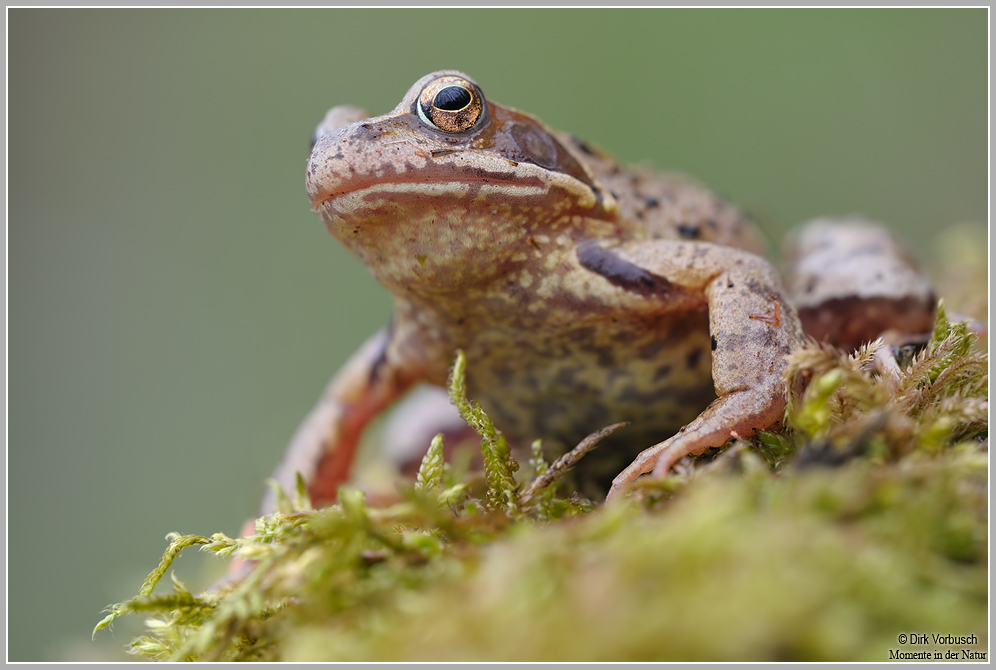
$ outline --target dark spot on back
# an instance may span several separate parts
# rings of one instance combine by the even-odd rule
[[[685,358],[686,367],[689,369],[693,369],[697,367],[700,357],[701,359],[702,350],[697,348],[688,353]]]
[[[701,232],[699,226],[691,224],[678,224],[677,229],[680,236],[684,239],[698,239]]]
[[[656,370],[654,377],[654,381],[658,381],[664,379],[670,374],[671,370],[671,365],[663,365]]]
[[[611,250],[603,248],[594,241],[586,241],[577,246],[577,254],[580,264],[587,269],[602,276],[612,284],[625,290],[647,296],[652,295],[668,295],[672,290],[672,284],[666,279],[653,274],[640,267],[621,258]]]
[[[656,197],[648,196],[644,199],[645,204],[649,207],[658,207],[660,203]]]
[[[572,139],[578,148],[583,152],[594,157],[595,153],[589,145],[582,140],[576,137],[572,137]]]
[[[716,339],[715,336],[711,336],[711,350],[714,351],[717,349],[718,344]]]

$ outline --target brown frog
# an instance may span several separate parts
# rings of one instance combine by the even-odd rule
[[[611,494],[644,473],[662,476],[682,457],[722,446],[734,434],[745,436],[780,423],[785,405],[782,375],[787,354],[803,341],[803,327],[777,272],[760,254],[763,247],[753,227],[738,210],[692,180],[623,167],[606,154],[573,137],[549,129],[533,116],[487,101],[478,85],[464,73],[442,70],[419,79],[392,112],[375,118],[355,107],[334,107],[319,127],[305,178],[311,203],[332,234],[363,261],[396,299],[392,324],[369,339],[341,369],[294,438],[275,478],[286,488],[301,471],[317,504],[333,502],[338,486],[346,480],[359,437],[369,422],[419,382],[443,386],[457,349],[467,353],[467,389],[514,444],[542,437],[570,446],[606,424],[628,420],[626,442],[647,447],[613,480]],[[928,327],[933,298],[925,293],[912,311]],[[798,290],[803,297],[825,285],[812,279]]]

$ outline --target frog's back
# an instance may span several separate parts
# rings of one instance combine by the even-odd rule
[[[682,175],[657,172],[651,169],[622,164],[605,152],[575,137],[562,135],[561,140],[573,149],[580,160],[618,202],[620,220],[631,239],[665,239],[705,241],[743,249],[761,255],[766,255],[766,249],[756,227],[739,209],[691,178]]]

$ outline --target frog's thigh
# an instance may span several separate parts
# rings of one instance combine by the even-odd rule
[[[820,219],[809,222],[793,233],[789,240],[788,256],[791,262],[787,283],[791,299],[797,308],[806,333],[840,347],[852,349],[873,340],[887,330],[894,330],[904,334],[928,333],[932,327],[936,298],[929,280],[903,245],[884,227],[862,219],[853,217],[844,219]]]
[[[385,356],[390,336],[385,328],[366,341],[331,380],[316,405],[296,431],[273,477],[284,491],[294,491],[298,472],[302,475],[314,505],[330,504],[335,499],[338,486],[346,480],[363,429],[386,407],[411,387],[411,381],[392,367]],[[274,512],[275,496],[268,490],[262,506],[262,514]]]
[[[620,246],[617,251],[620,258],[641,268],[658,279],[660,285],[673,292],[702,293],[708,305],[712,351],[712,370],[717,399],[675,436],[646,450],[614,480],[610,496],[616,494],[621,486],[648,472],[662,477],[676,461],[689,454],[699,454],[710,448],[722,446],[734,433],[746,435],[775,425],[782,417],[785,406],[783,372],[788,354],[802,342],[802,332],[795,311],[788,302],[779,277],[767,260],[748,252],[702,243],[661,241]]]

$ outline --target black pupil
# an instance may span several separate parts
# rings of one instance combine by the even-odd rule
[[[469,91],[459,86],[448,86],[437,93],[434,99],[434,106],[439,109],[445,111],[458,111],[469,105],[472,99]]]

